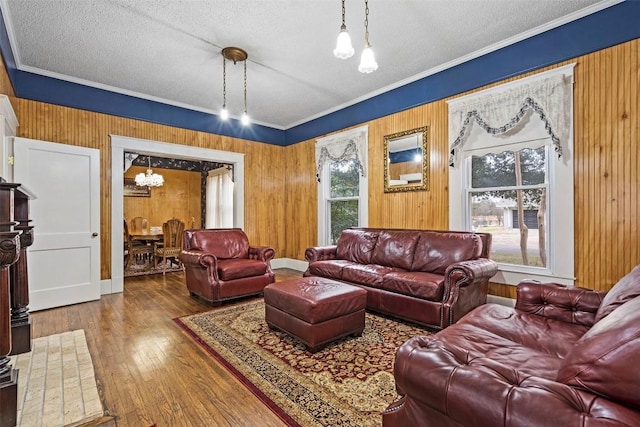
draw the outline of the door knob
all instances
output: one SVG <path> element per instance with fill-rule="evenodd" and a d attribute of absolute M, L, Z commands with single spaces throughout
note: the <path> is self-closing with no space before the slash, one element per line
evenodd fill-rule
<path fill-rule="evenodd" d="M 92 237 L 97 237 L 98 235 L 98 233 L 97 232 L 93 232 L 92 235 Z"/>

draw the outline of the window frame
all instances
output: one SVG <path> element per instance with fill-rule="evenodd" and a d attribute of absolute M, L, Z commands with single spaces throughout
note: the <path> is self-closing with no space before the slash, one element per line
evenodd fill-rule
<path fill-rule="evenodd" d="M 326 246 L 331 244 L 330 205 L 331 201 L 354 200 L 358 200 L 358 227 L 367 227 L 368 223 L 368 178 L 359 174 L 359 195 L 356 197 L 342 197 L 330 198 L 330 167 L 333 161 L 326 161 L 323 166 L 320 176 L 320 182 L 317 187 L 318 191 L 317 195 L 318 199 L 318 237 L 317 241 L 319 246 Z M 366 142 L 360 153 L 360 162 L 367 163 L 368 139 L 368 126 L 365 126 L 336 134 L 326 138 L 318 139 L 318 143 L 344 140 L 346 144 L 351 137 L 356 134 L 365 133 L 364 139 Z"/>
<path fill-rule="evenodd" d="M 572 286 L 575 280 L 574 261 L 574 226 L 573 155 L 573 100 L 571 96 L 569 120 L 571 130 L 568 141 L 562 141 L 563 156 L 559 158 L 552 149 L 551 139 L 547 137 L 536 139 L 539 145 L 544 140 L 547 152 L 548 208 L 547 217 L 548 221 L 547 242 L 548 248 L 547 267 L 538 267 L 510 264 L 498 263 L 498 272 L 490 281 L 497 283 L 515 285 L 526 278 L 545 282 L 553 282 Z M 449 168 L 449 223 L 452 230 L 471 231 L 471 199 L 469 190 L 471 186 L 471 156 L 475 151 L 479 155 L 486 154 L 486 147 L 463 147 L 460 152 L 459 161 Z M 535 79 L 547 78 L 552 73 L 562 73 L 573 78 L 573 66 L 553 70 L 463 97 L 455 100 L 502 91 L 516 83 L 525 84 Z M 494 145 L 506 150 L 521 148 L 522 141 L 515 135 L 511 143 L 505 142 L 505 138 L 487 134 L 483 139 L 496 138 Z M 450 135 L 450 142 L 455 138 Z"/>

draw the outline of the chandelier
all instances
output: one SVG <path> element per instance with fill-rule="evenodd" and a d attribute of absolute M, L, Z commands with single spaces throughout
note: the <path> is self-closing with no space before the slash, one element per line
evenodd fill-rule
<path fill-rule="evenodd" d="M 164 178 L 160 175 L 152 172 L 151 165 L 150 156 L 148 156 L 148 168 L 145 173 L 140 173 L 135 176 L 135 182 L 137 186 L 156 187 L 162 186 L 164 183 Z"/>
<path fill-rule="evenodd" d="M 241 121 L 244 126 L 249 125 L 250 121 L 247 111 L 247 62 L 248 56 L 247 52 L 242 49 L 235 47 L 227 47 L 222 49 L 223 63 L 223 104 L 222 109 L 220 112 L 220 118 L 223 120 L 227 120 L 229 116 L 229 113 L 226 107 L 226 59 L 233 61 L 234 65 L 239 61 L 243 62 L 244 67 L 244 111 L 241 117 Z"/>

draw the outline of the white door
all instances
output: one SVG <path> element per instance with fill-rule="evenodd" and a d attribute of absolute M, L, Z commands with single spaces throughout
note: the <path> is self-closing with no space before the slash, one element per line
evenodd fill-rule
<path fill-rule="evenodd" d="M 30 202 L 30 216 L 34 230 L 34 244 L 28 248 L 29 307 L 32 311 L 100 299 L 100 238 L 98 233 L 100 229 L 99 212 L 100 196 L 99 151 L 100 150 L 22 138 L 14 138 L 15 165 L 14 170 L 14 181 L 25 186 L 38 197 Z"/>

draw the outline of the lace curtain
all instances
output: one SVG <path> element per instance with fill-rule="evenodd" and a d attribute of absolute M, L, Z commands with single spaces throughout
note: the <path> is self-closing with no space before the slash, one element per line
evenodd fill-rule
<path fill-rule="evenodd" d="M 455 138 L 450 147 L 449 165 L 454 166 L 456 159 L 456 155 L 462 148 L 465 142 L 467 134 L 473 123 L 477 123 L 488 133 L 495 135 L 503 134 L 516 127 L 523 118 L 531 111 L 540 117 L 559 157 L 562 155 L 562 143 L 566 143 L 570 135 L 571 113 L 572 75 L 561 74 L 530 83 L 521 84 L 514 88 L 497 93 L 494 92 L 468 101 L 452 101 L 449 105 L 449 134 Z"/>
<path fill-rule="evenodd" d="M 321 182 L 321 174 L 326 161 L 339 162 L 347 160 L 356 160 L 358 168 L 362 177 L 366 177 L 366 159 L 368 136 L 368 128 L 360 128 L 354 131 L 349 131 L 336 135 L 318 140 L 316 143 L 316 178 L 318 183 Z"/>
<path fill-rule="evenodd" d="M 209 172 L 209 175 L 206 180 L 206 210 L 205 223 L 207 228 L 229 228 L 233 227 L 233 199 L 234 183 L 232 179 L 232 172 L 223 167 Z"/>

